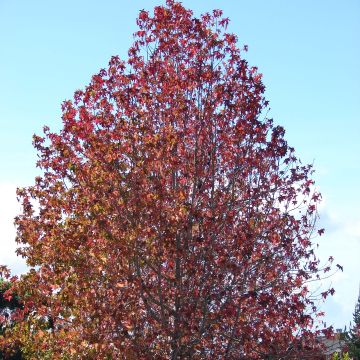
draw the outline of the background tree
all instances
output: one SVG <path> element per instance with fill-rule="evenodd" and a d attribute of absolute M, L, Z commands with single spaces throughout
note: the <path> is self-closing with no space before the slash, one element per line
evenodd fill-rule
<path fill-rule="evenodd" d="M 179 3 L 168 0 L 166 7 L 156 7 L 153 16 L 142 10 L 137 21 L 139 28 L 127 62 L 113 56 L 108 68 L 100 71 L 86 88 L 75 93 L 74 100 L 63 102 L 63 129 L 57 134 L 44 127 L 45 137 L 34 136 L 34 145 L 39 153 L 38 165 L 43 172 L 30 187 L 17 190 L 24 210 L 16 220 L 19 251 L 31 269 L 14 287 L 24 301 L 24 311 L 27 315 L 12 332 L 11 339 L 20 339 L 29 358 L 174 359 L 196 358 L 255 359 L 306 358 L 305 350 L 313 353 L 316 344 L 313 324 L 317 309 L 306 282 L 320 278 L 321 269 L 314 252 L 313 238 L 316 234 L 316 206 L 321 196 L 314 190 L 311 166 L 302 165 L 284 139 L 284 129 L 266 117 L 267 103 L 264 97 L 265 88 L 256 67 L 249 67 L 237 45 L 236 36 L 226 32 L 228 21 L 218 9 L 197 19 Z M 321 293 L 325 298 L 332 289 Z"/>
<path fill-rule="evenodd" d="M 11 345 L 7 342 L 2 342 L 6 331 L 10 327 L 14 326 L 12 319 L 16 310 L 22 309 L 22 305 L 17 295 L 11 291 L 12 281 L 16 281 L 14 277 L 11 282 L 8 278 L 10 274 L 6 268 L 1 267 L 0 270 L 0 359 L 19 360 L 23 358 L 21 352 L 21 350 L 18 344 L 11 344 Z"/>
<path fill-rule="evenodd" d="M 350 325 L 350 330 L 346 334 L 346 342 L 349 348 L 349 355 L 355 360 L 360 360 L 360 290 L 358 298 L 353 315 L 353 325 Z"/>

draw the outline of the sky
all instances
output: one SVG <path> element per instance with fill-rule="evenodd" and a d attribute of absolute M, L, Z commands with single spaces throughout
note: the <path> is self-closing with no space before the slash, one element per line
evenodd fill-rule
<path fill-rule="evenodd" d="M 322 286 L 328 286 L 330 282 L 337 292 L 323 307 L 327 324 L 339 329 L 349 324 L 359 291 L 360 279 L 360 163 L 360 108 L 360 0 L 251 0 L 222 0 L 192 1 L 186 0 L 181 3 L 193 10 L 196 16 L 219 7 L 231 21 L 228 30 L 238 35 L 240 47 L 245 44 L 250 48 L 245 58 L 262 73 L 271 110 L 269 116 L 286 129 L 286 138 L 304 163 L 314 163 L 316 185 L 323 195 L 319 224 L 327 230 L 319 240 L 318 256 L 323 260 L 332 254 L 345 270 L 336 274 Z M 127 51 L 133 40 L 132 34 L 136 31 L 136 18 L 140 9 L 150 10 L 165 1 L 141 0 L 124 1 L 114 0 L 65 0 L 59 1 L 37 0 L 0 0 L 0 240 L 0 264 L 7 264 L 18 275 L 26 269 L 23 259 L 16 257 L 15 231 L 12 220 L 20 210 L 15 193 L 16 187 L 30 185 L 39 173 L 35 166 L 36 153 L 31 144 L 33 133 L 41 134 L 42 127 L 46 124 L 53 130 L 61 129 L 61 103 L 89 83 L 91 76 L 106 67 L 111 55 L 118 55 L 123 59 L 127 59 Z"/>

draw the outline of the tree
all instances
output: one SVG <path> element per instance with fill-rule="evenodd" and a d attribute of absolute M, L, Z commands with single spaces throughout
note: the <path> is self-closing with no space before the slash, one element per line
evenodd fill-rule
<path fill-rule="evenodd" d="M 360 360 L 360 290 L 358 298 L 353 315 L 353 319 L 354 323 L 350 328 L 349 332 L 346 333 L 346 341 L 347 345 L 349 348 L 349 355 L 355 360 Z"/>
<path fill-rule="evenodd" d="M 1 267 L 0 270 L 0 346 L 0 359 L 17 360 L 22 360 L 21 350 L 16 343 L 11 346 L 7 343 L 1 343 L 2 338 L 4 337 L 5 333 L 9 327 L 14 326 L 13 322 L 11 320 L 11 315 L 15 315 L 16 311 L 22 308 L 22 305 L 18 296 L 11 291 L 12 282 L 7 279 L 9 273 L 6 268 Z M 14 281 L 15 277 L 11 280 Z"/>
<path fill-rule="evenodd" d="M 321 197 L 313 188 L 312 167 L 301 164 L 284 138 L 284 129 L 266 116 L 267 102 L 264 97 L 265 88 L 256 67 L 250 67 L 236 44 L 236 36 L 226 32 L 228 21 L 218 9 L 197 19 L 179 3 L 169 0 L 166 6 L 155 7 L 153 16 L 142 10 L 137 21 L 139 28 L 127 62 L 113 56 L 108 68 L 100 71 L 86 88 L 75 92 L 74 100 L 63 102 L 63 129 L 57 134 L 44 127 L 44 136 L 34 136 L 34 145 L 39 154 L 38 166 L 43 170 L 33 186 L 17 190 L 24 210 L 16 219 L 19 253 L 26 258 L 30 270 L 14 286 L 24 301 L 25 319 L 11 332 L 12 339 L 20 339 L 29 358 L 174 359 L 277 359 L 294 358 L 305 349 L 314 351 L 316 336 L 313 327 L 317 309 L 306 282 L 319 278 L 321 271 L 313 243 L 316 232 L 317 204 Z M 321 293 L 325 298 L 333 289 Z"/>

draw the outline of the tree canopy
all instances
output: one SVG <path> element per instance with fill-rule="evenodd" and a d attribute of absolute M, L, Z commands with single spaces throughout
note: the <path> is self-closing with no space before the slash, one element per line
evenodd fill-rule
<path fill-rule="evenodd" d="M 314 238 L 324 230 L 316 228 L 317 205 L 321 197 L 314 189 L 311 166 L 302 164 L 284 138 L 285 130 L 267 117 L 268 106 L 261 74 L 244 59 L 245 48 L 239 49 L 236 36 L 227 32 L 228 21 L 219 9 L 196 18 L 178 2 L 168 0 L 165 6 L 155 7 L 153 15 L 141 10 L 137 23 L 139 27 L 127 61 L 112 57 L 107 68 L 94 75 L 89 85 L 75 92 L 74 99 L 63 102 L 63 127 L 58 134 L 45 127 L 43 136 L 34 135 L 34 145 L 39 155 L 38 165 L 42 172 L 33 185 L 17 191 L 24 210 L 16 219 L 18 250 L 31 269 L 13 284 L 25 305 L 16 325 L 2 341 L 20 341 L 28 358 L 55 359 L 285 359 L 306 358 L 317 346 L 314 322 L 318 314 L 315 300 L 308 287 L 308 282 L 319 278 L 323 270 L 314 252 Z M 325 298 L 332 289 L 321 293 Z"/>

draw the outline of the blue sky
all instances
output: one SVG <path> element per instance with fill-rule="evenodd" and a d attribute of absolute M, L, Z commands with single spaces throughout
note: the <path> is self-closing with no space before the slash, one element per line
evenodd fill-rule
<path fill-rule="evenodd" d="M 295 1 L 282 0 L 220 0 L 194 1 L 185 0 L 182 4 L 193 9 L 196 15 L 220 7 L 231 20 L 229 30 L 238 35 L 240 45 L 246 44 L 250 47 L 247 57 L 250 64 L 258 66 L 267 88 L 266 94 L 271 106 L 270 117 L 286 128 L 286 138 L 304 162 L 313 162 L 317 171 L 315 178 L 324 198 L 321 208 L 321 222 L 327 229 L 326 235 L 320 239 L 319 257 L 333 255 L 336 261 L 344 265 L 344 272 L 333 277 L 332 282 L 337 294 L 325 305 L 327 322 L 337 327 L 345 326 L 351 319 L 360 284 L 360 193 L 359 189 L 360 179 L 360 110 L 360 0 L 300 0 Z M 60 105 L 63 100 L 71 98 L 74 91 L 85 86 L 99 69 L 106 67 L 111 56 L 116 54 L 125 59 L 136 27 L 135 19 L 140 9 L 150 10 L 165 1 L 141 0 L 124 1 L 108 0 L 47 1 L 33 0 L 0 0 L 0 197 L 0 263 L 9 263 L 15 272 L 24 269 L 22 261 L 14 256 L 14 231 L 11 220 L 18 211 L 14 190 L 17 186 L 30 185 L 37 172 L 35 166 L 36 154 L 31 145 L 32 134 L 40 132 L 45 123 L 55 130 L 61 127 Z"/>

